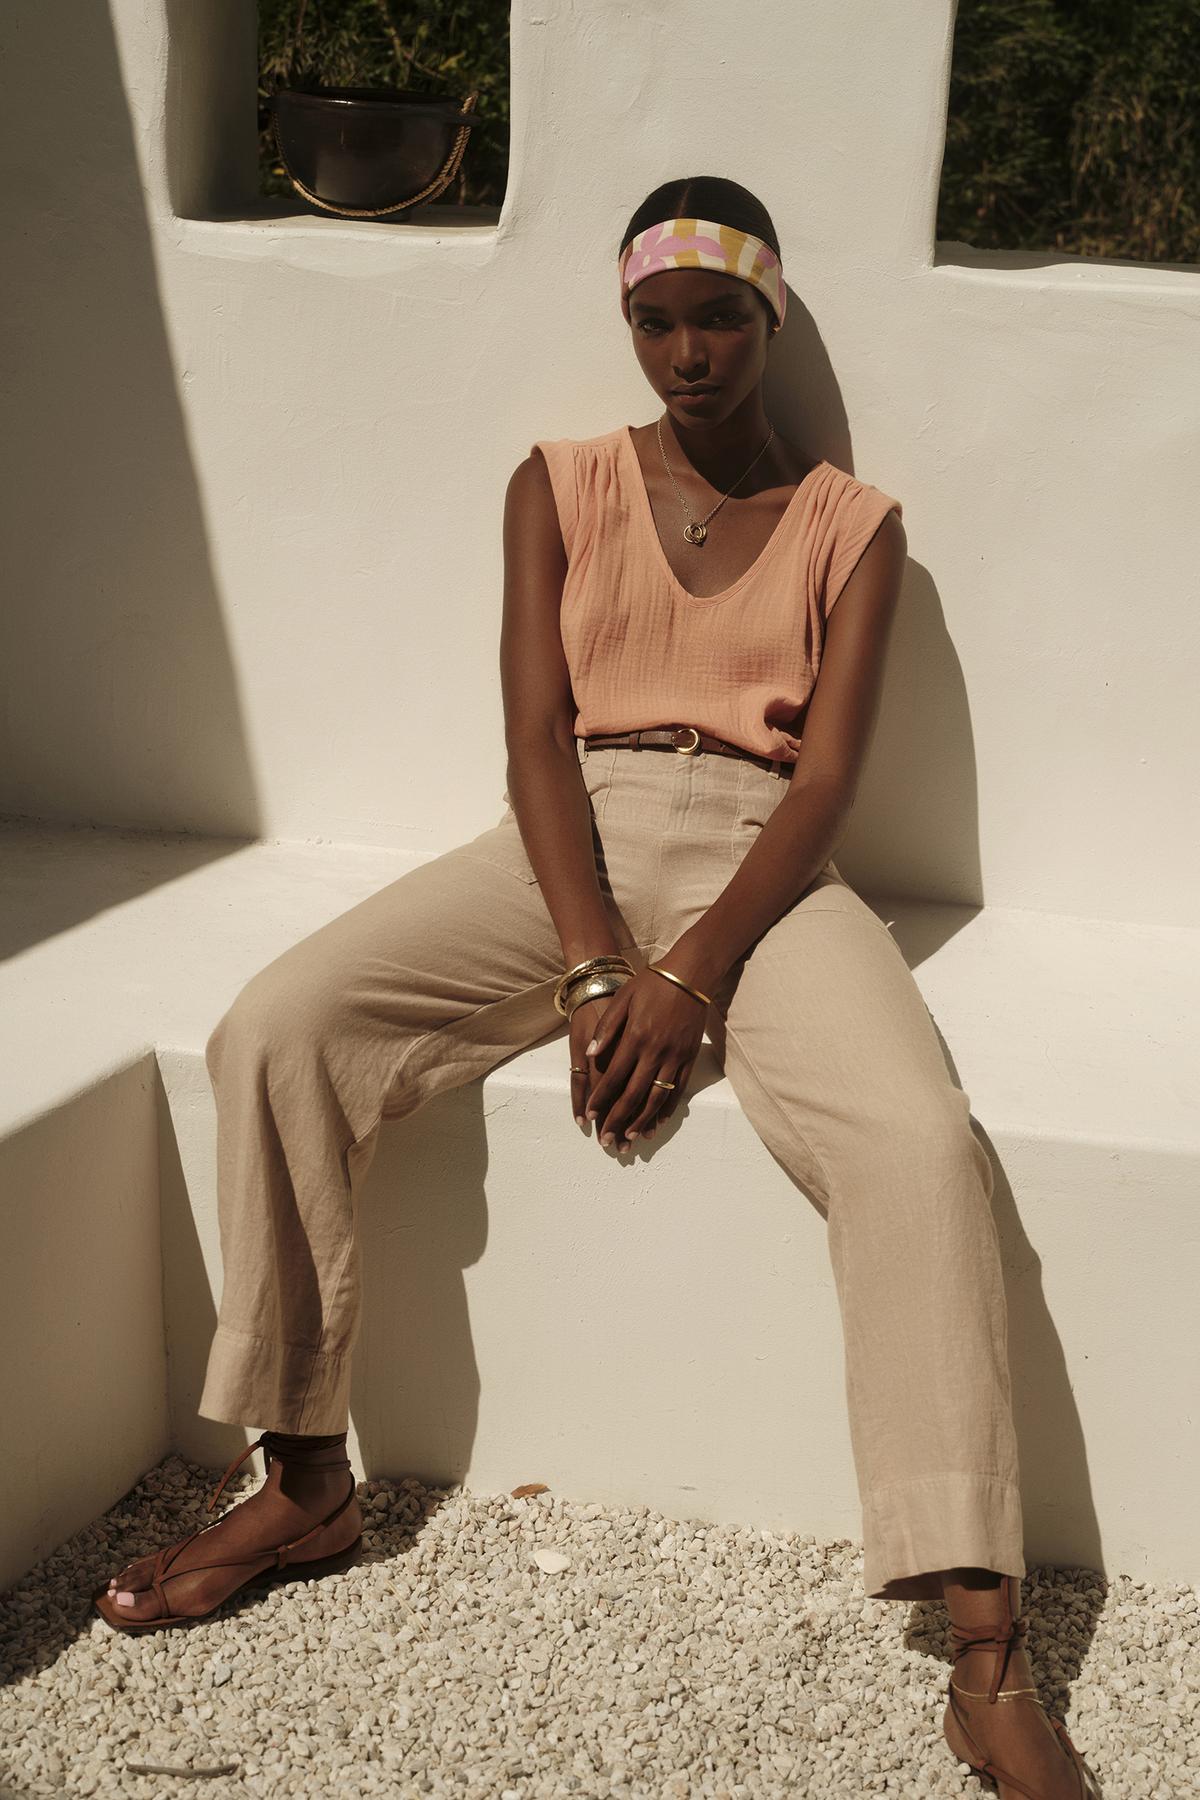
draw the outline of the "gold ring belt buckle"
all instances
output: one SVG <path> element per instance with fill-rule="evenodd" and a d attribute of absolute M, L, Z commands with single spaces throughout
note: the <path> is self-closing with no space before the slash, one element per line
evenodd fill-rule
<path fill-rule="evenodd" d="M 693 727 L 679 727 L 674 729 L 672 734 L 674 746 L 677 753 L 685 755 L 694 755 L 700 747 L 700 735 L 697 729 Z M 680 733 L 688 733 L 689 731 L 692 735 L 694 742 L 687 744 L 682 744 L 678 741 Z"/>

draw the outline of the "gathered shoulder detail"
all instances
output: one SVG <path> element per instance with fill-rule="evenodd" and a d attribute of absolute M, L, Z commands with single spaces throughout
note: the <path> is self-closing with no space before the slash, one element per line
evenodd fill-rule
<path fill-rule="evenodd" d="M 887 514 L 893 510 L 902 518 L 902 501 L 836 467 L 831 478 L 823 487 L 814 521 L 813 570 L 822 616 L 827 619 L 863 554 Z"/>
<path fill-rule="evenodd" d="M 541 451 L 549 471 L 565 547 L 569 562 L 589 532 L 602 508 L 608 503 L 617 472 L 618 429 L 584 439 L 537 440 L 530 449 Z"/>

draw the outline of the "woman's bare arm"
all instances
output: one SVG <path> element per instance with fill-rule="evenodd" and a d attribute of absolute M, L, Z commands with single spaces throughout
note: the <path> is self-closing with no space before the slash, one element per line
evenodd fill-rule
<path fill-rule="evenodd" d="M 756 939 L 803 893 L 839 846 L 847 828 L 878 713 L 889 641 L 907 554 L 907 534 L 896 512 L 888 512 L 857 564 L 829 618 L 820 672 L 802 730 L 800 756 L 784 799 L 767 820 L 730 881 L 708 910 L 663 956 L 664 965 L 708 994 Z"/>
<path fill-rule="evenodd" d="M 516 468 L 507 487 L 504 516 L 504 588 L 500 662 L 507 754 L 507 787 L 523 840 L 562 945 L 565 967 L 619 948 L 600 890 L 593 847 L 590 803 L 582 778 L 573 730 L 576 706 L 561 638 L 560 607 L 567 560 L 549 475 L 542 455 L 535 451 Z"/>

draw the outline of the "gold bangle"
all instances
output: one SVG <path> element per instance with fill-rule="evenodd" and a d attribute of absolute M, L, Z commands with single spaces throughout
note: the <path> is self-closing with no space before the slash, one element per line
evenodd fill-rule
<path fill-rule="evenodd" d="M 626 957 L 621 953 L 607 953 L 584 959 L 565 972 L 561 979 L 564 983 L 571 978 L 595 967 L 618 965 L 628 968 L 630 966 Z"/>
<path fill-rule="evenodd" d="M 631 974 L 609 971 L 589 976 L 569 990 L 564 1003 L 567 1018 L 572 1017 L 575 1010 L 595 999 L 611 997 L 625 981 L 632 978 Z"/>
<path fill-rule="evenodd" d="M 610 954 L 586 959 L 565 972 L 557 981 L 553 998 L 556 1009 L 564 1016 L 569 1016 L 566 998 L 568 989 L 580 981 L 594 974 L 618 970 L 632 977 L 634 970 L 622 954 Z"/>
<path fill-rule="evenodd" d="M 681 979 L 657 963 L 650 962 L 646 966 L 680 987 L 707 1006 L 712 1003 L 710 997 L 704 994 Z"/>
<path fill-rule="evenodd" d="M 554 1004 L 565 1020 L 569 1016 L 571 996 L 589 981 L 605 981 L 611 976 L 620 976 L 627 982 L 633 972 L 630 968 L 590 968 L 585 976 L 576 976 L 569 981 L 565 975 L 554 989 Z"/>

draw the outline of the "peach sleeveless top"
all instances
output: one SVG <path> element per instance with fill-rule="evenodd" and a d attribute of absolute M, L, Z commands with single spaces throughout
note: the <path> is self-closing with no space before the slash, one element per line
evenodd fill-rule
<path fill-rule="evenodd" d="M 662 550 L 636 450 L 627 425 L 586 440 L 541 440 L 534 444 L 547 463 L 568 562 L 561 604 L 561 636 L 577 707 L 575 736 L 685 723 L 761 755 L 797 761 L 804 714 L 819 674 L 826 619 L 859 559 L 888 510 L 902 516 L 901 502 L 822 460 L 799 485 L 768 543 L 748 571 L 726 591 L 695 599 L 679 584 Z"/>

